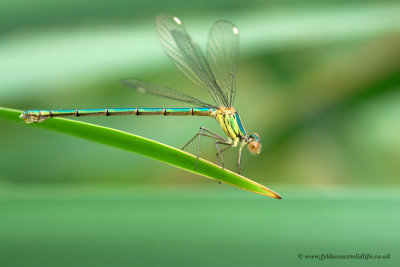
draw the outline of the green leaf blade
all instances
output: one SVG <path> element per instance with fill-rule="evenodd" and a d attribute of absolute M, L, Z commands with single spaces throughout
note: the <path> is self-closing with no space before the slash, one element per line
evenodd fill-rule
<path fill-rule="evenodd" d="M 280 195 L 268 188 L 247 178 L 225 169 L 210 162 L 200 158 L 197 164 L 197 168 L 195 168 L 196 161 L 196 157 L 191 154 L 158 142 L 139 136 L 114 129 L 92 124 L 61 118 L 52 118 L 41 123 L 29 124 L 31 126 L 43 128 L 64 133 L 92 141 L 103 144 L 126 150 L 140 154 L 166 163 L 182 169 L 238 187 L 256 193 L 278 199 L 282 199 Z M 0 117 L 22 123 L 19 117 L 22 111 L 0 107 Z"/>

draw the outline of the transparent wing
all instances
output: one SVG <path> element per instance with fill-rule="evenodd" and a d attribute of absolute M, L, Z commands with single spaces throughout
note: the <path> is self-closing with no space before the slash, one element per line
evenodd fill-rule
<path fill-rule="evenodd" d="M 227 21 L 217 21 L 210 30 L 208 38 L 206 54 L 209 65 L 217 83 L 229 100 L 229 106 L 232 106 L 236 92 L 235 83 L 235 77 L 237 69 L 238 54 L 239 48 L 239 31 L 233 24 Z"/>
<path fill-rule="evenodd" d="M 214 105 L 208 104 L 201 101 L 195 98 L 173 89 L 160 84 L 150 83 L 142 81 L 131 79 L 125 79 L 121 82 L 127 86 L 135 89 L 140 92 L 147 93 L 183 102 L 192 104 L 196 106 L 210 108 L 216 108 Z"/>
<path fill-rule="evenodd" d="M 156 19 L 156 27 L 159 37 L 161 43 L 165 52 L 183 74 L 201 88 L 209 92 L 217 105 L 228 105 L 229 101 L 227 96 L 219 86 L 216 81 L 205 56 L 198 45 L 190 37 L 181 21 L 176 17 L 166 14 L 159 14 Z"/>

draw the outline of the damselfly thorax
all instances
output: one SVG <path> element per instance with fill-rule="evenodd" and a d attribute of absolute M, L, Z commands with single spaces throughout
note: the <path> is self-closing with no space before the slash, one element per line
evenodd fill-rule
<path fill-rule="evenodd" d="M 234 107 L 228 107 L 220 106 L 215 112 L 214 117 L 220 125 L 222 129 L 232 143 L 233 147 L 237 146 L 238 142 L 243 140 L 246 133 L 243 127 L 239 116 Z"/>

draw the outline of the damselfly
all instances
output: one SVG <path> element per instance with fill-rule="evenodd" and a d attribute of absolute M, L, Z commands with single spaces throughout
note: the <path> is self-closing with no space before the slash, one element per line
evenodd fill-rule
<path fill-rule="evenodd" d="M 240 175 L 241 156 L 243 147 L 247 145 L 249 151 L 253 154 L 259 154 L 261 147 L 259 134 L 253 133 L 247 134 L 237 111 L 233 106 L 236 92 L 235 79 L 237 67 L 239 43 L 239 30 L 231 23 L 221 19 L 210 28 L 205 56 L 197 44 L 190 37 L 180 19 L 174 16 L 166 14 L 159 14 L 156 19 L 156 27 L 161 44 L 167 55 L 182 73 L 199 87 L 209 93 L 215 104 L 210 104 L 193 97 L 160 84 L 150 83 L 133 79 L 122 80 L 124 84 L 139 91 L 148 93 L 188 103 L 197 106 L 192 108 L 116 108 L 94 109 L 52 110 L 32 110 L 24 111 L 20 117 L 27 123 L 38 123 L 48 118 L 72 116 L 88 116 L 103 115 L 107 116 L 118 115 L 171 115 L 208 116 L 214 118 L 219 124 L 226 135 L 225 138 L 201 126 L 195 136 L 181 149 L 185 148 L 197 138 L 197 161 L 200 155 L 200 140 L 202 135 L 214 139 L 214 143 L 217 150 L 217 159 L 221 161 L 222 168 L 224 168 L 224 161 L 221 153 L 228 149 L 239 145 L 238 160 L 238 171 Z M 221 150 L 219 146 L 224 146 Z"/>

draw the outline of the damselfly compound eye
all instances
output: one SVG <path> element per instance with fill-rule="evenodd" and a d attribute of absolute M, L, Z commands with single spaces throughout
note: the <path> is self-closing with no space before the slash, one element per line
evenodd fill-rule
<path fill-rule="evenodd" d="M 248 148 L 249 152 L 255 155 L 258 155 L 260 153 L 261 147 L 260 143 L 257 141 L 252 141 L 248 143 Z"/>

